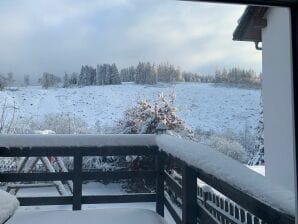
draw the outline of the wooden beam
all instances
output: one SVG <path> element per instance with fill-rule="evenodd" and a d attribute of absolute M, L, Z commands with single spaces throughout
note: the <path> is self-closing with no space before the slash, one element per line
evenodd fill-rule
<path fill-rule="evenodd" d="M 99 195 L 93 196 L 95 195 L 89 196 L 83 196 L 82 199 L 82 203 L 85 204 L 92 204 L 111 203 L 128 203 L 147 202 L 155 202 L 156 200 L 156 194 L 154 193 L 141 193 L 139 194 L 134 194 L 114 195 Z"/>
<path fill-rule="evenodd" d="M 178 215 L 176 211 L 173 207 L 171 202 L 169 201 L 167 197 L 165 197 L 165 205 L 170 214 L 176 223 L 177 224 L 182 224 L 182 221 L 180 216 Z"/>
<path fill-rule="evenodd" d="M 78 148 L 75 152 L 74 161 L 74 173 L 75 175 L 73 181 L 73 210 L 81 210 L 82 198 L 82 157 L 81 152 Z"/>
<path fill-rule="evenodd" d="M 174 191 L 177 196 L 181 198 L 182 196 L 182 186 L 167 173 L 169 172 L 164 171 L 164 175 L 167 186 L 168 185 L 170 189 Z"/>
<path fill-rule="evenodd" d="M 138 155 L 155 155 L 158 151 L 158 146 L 103 146 L 101 147 L 25 147 L 21 148 L 17 147 L 12 147 L 8 148 L 4 147 L 0 147 L 0 157 L 34 157 L 57 156 L 61 157 L 66 156 L 73 156 L 75 150 L 81 150 L 82 156 L 115 156 Z"/>
<path fill-rule="evenodd" d="M 157 175 L 157 171 L 146 171 L 148 170 L 142 171 L 111 171 L 91 172 L 82 172 L 82 179 L 85 180 L 102 180 L 109 181 L 125 179 L 133 179 L 137 178 L 142 179 L 150 179 L 154 180 L 155 179 Z"/>
<path fill-rule="evenodd" d="M 293 6 L 297 4 L 297 0 L 178 0 L 181 1 L 197 2 L 214 3 L 218 3 L 223 4 L 221 3 L 228 4 L 235 4 L 248 5 L 267 6 L 276 6 L 285 7 L 289 7 Z"/>
<path fill-rule="evenodd" d="M 294 164 L 295 168 L 294 169 L 295 185 L 295 189 L 296 217 L 296 222 L 294 223 L 298 224 L 298 115 L 297 117 L 298 109 L 298 32 L 298 6 L 296 5 L 291 7 L 290 11 L 291 15 L 291 28 L 292 50 L 292 67 L 293 99 L 293 110 L 294 118 Z"/>
<path fill-rule="evenodd" d="M 195 170 L 190 167 L 186 165 L 183 167 L 182 184 L 182 223 L 185 224 L 197 224 L 198 213 L 197 198 L 197 176 Z"/>
<path fill-rule="evenodd" d="M 157 171 L 156 182 L 156 211 L 160 216 L 164 217 L 164 199 L 165 201 L 164 194 L 164 160 L 162 154 L 157 154 L 156 159 L 156 167 Z"/>
<path fill-rule="evenodd" d="M 29 206 L 46 205 L 60 205 L 71 204 L 73 200 L 72 196 L 64 196 L 62 197 L 20 197 L 16 198 L 19 200 L 21 206 Z"/>

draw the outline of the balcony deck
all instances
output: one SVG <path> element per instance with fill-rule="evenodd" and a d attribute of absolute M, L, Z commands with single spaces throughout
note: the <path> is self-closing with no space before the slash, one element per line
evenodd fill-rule
<path fill-rule="evenodd" d="M 160 216 L 164 216 L 165 207 L 177 223 L 238 223 L 257 224 L 262 223 L 287 224 L 294 223 L 294 194 L 279 186 L 273 185 L 264 177 L 255 173 L 239 163 L 221 154 L 202 145 L 173 137 L 162 135 L 89 135 L 85 136 L 71 135 L 37 135 L 7 136 L 0 136 L 0 157 L 24 157 L 65 156 L 74 158 L 74 168 L 71 172 L 51 173 L 0 173 L 1 182 L 65 181 L 70 179 L 73 183 L 73 195 L 57 197 L 18 197 L 21 206 L 44 205 L 58 205 L 71 204 L 74 210 L 81 210 L 83 204 L 118 203 L 151 202 L 156 203 L 156 211 Z M 137 193 L 125 195 L 82 195 L 82 183 L 86 180 L 102 180 L 107 181 L 123 179 L 138 179 L 154 180 L 156 184 L 155 191 L 151 193 Z M 86 156 L 128 156 L 126 155 L 149 156 L 156 161 L 150 170 L 139 170 L 86 172 L 82 168 L 82 159 Z M 181 179 L 176 179 L 168 173 L 174 168 L 181 174 Z M 204 182 L 204 186 L 197 186 L 198 179 Z M 173 202 L 173 197 L 178 202 L 176 206 Z"/>

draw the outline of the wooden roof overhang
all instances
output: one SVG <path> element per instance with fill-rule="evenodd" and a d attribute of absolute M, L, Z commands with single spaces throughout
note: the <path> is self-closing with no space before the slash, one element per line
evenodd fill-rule
<path fill-rule="evenodd" d="M 242 16 L 239 20 L 238 25 L 235 30 L 233 34 L 233 40 L 242 41 L 250 41 L 255 42 L 257 47 L 259 42 L 262 42 L 262 28 L 263 28 L 267 26 L 267 21 L 265 17 L 266 12 L 268 11 L 268 7 L 260 6 L 248 6 L 245 10 Z"/>

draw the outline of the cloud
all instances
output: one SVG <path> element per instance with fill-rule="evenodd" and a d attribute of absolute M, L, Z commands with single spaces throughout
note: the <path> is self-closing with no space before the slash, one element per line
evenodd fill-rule
<path fill-rule="evenodd" d="M 121 67 L 135 64 L 139 61 L 149 61 L 157 63 L 166 61 L 191 71 L 210 73 L 217 68 L 233 66 L 238 66 L 260 70 L 261 64 L 261 54 L 255 50 L 253 44 L 249 43 L 232 41 L 232 33 L 237 24 L 238 19 L 244 10 L 243 6 L 222 5 L 164 0 L 90 0 L 86 1 L 80 0 L 43 0 L 39 1 L 31 0 L 24 1 L 16 0 L 2 0 L 0 4 L 0 64 L 1 72 L 12 71 L 21 76 L 25 74 L 40 75 L 44 70 L 58 74 L 62 74 L 66 71 L 79 71 L 81 64 L 95 65 L 98 63 L 115 62 Z"/>

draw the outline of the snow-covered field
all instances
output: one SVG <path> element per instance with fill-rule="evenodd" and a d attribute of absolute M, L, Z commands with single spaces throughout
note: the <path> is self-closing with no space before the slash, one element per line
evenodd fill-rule
<path fill-rule="evenodd" d="M 0 92 L 0 103 L 6 101 L 11 105 L 14 101 L 17 108 L 17 118 L 24 117 L 31 117 L 34 119 L 41 119 L 45 114 L 54 113 L 74 113 L 83 119 L 93 128 L 97 121 L 102 127 L 109 126 L 113 126 L 117 120 L 121 119 L 125 110 L 135 105 L 138 99 L 146 98 L 152 100 L 157 99 L 159 93 L 169 94 L 175 91 L 176 97 L 176 105 L 179 111 L 180 117 L 185 120 L 187 124 L 193 128 L 199 128 L 203 130 L 225 131 L 229 129 L 235 132 L 240 132 L 247 128 L 252 130 L 256 127 L 259 115 L 260 91 L 251 89 L 215 87 L 211 84 L 188 83 L 170 84 L 160 84 L 152 86 L 146 85 L 136 85 L 132 83 L 126 83 L 121 85 L 103 86 L 92 86 L 80 88 L 51 88 L 47 90 L 37 86 L 25 87 L 16 88 L 14 92 L 8 90 Z"/>

